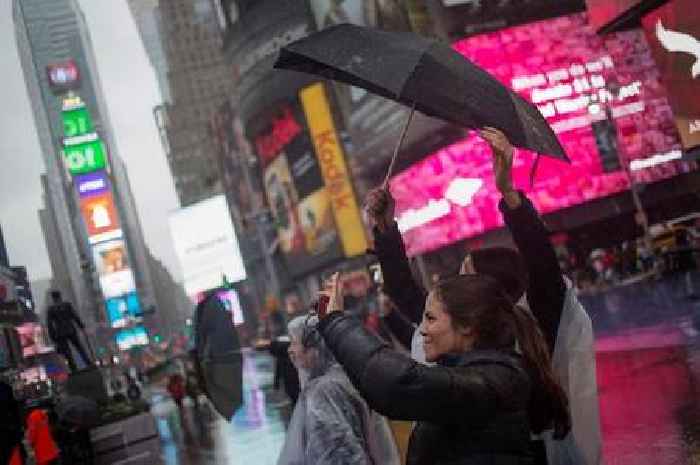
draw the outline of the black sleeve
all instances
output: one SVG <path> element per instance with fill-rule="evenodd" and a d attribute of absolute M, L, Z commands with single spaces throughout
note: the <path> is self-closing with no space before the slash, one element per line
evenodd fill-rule
<path fill-rule="evenodd" d="M 450 368 L 439 366 L 429 366 L 418 363 L 406 356 L 394 351 L 365 329 L 357 320 L 341 313 L 334 313 L 320 322 L 319 329 L 327 345 L 371 408 L 392 419 L 412 421 L 427 421 L 443 423 L 468 421 L 475 424 L 486 422 L 501 405 L 501 397 L 494 386 L 493 379 L 487 378 L 483 371 L 466 367 Z M 496 367 L 490 372 L 493 376 L 500 370 L 509 370 L 504 367 Z"/>
<path fill-rule="evenodd" d="M 537 319 L 546 338 L 551 352 L 553 352 L 566 293 L 566 285 L 553 247 L 549 239 L 549 232 L 530 200 L 521 192 L 522 204 L 516 209 L 510 209 L 502 199 L 499 208 L 503 214 L 505 222 L 511 233 L 514 241 L 525 262 L 528 272 L 527 300 L 532 312 Z"/>
<path fill-rule="evenodd" d="M 410 350 L 414 332 L 416 328 L 413 323 L 408 320 L 397 308 L 382 319 L 391 332 L 394 337 L 406 348 Z"/>
<path fill-rule="evenodd" d="M 410 268 L 403 241 L 397 223 L 393 222 L 390 228 L 381 233 L 377 228 L 373 228 L 374 244 L 374 251 L 377 256 L 382 270 L 384 290 L 398 308 L 412 324 L 421 322 L 424 307 L 426 294 L 416 281 Z"/>

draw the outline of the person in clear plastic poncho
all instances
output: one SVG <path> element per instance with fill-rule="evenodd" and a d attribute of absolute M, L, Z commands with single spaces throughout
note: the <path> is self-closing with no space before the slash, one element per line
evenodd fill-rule
<path fill-rule="evenodd" d="M 283 465 L 398 465 L 401 461 L 387 420 L 370 409 L 354 387 L 343 370 L 328 350 L 316 329 L 317 317 L 300 316 L 289 322 L 289 334 L 291 339 L 290 356 L 299 373 L 302 390 L 291 419 L 285 443 L 277 463 Z"/>

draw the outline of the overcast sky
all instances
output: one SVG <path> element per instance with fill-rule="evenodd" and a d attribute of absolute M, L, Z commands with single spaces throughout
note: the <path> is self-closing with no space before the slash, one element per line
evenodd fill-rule
<path fill-rule="evenodd" d="M 178 207 L 177 197 L 152 115 L 152 109 L 160 100 L 156 80 L 125 0 L 80 0 L 89 23 L 103 87 L 120 155 L 126 163 L 147 243 L 155 256 L 161 258 L 179 282 L 181 275 L 170 237 L 167 218 L 168 212 Z M 31 279 L 45 278 L 52 275 L 37 212 L 42 207 L 40 175 L 45 171 L 22 71 L 17 53 L 11 9 L 12 0 L 0 0 L 0 67 L 3 71 L 3 83 L 0 87 L 0 161 L 0 220 L 12 265 L 26 265 Z"/>

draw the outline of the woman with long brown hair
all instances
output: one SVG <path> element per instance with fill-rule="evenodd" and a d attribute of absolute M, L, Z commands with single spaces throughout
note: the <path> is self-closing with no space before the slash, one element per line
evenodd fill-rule
<path fill-rule="evenodd" d="M 495 279 L 482 275 L 459 276 L 438 282 L 428 296 L 421 328 L 427 360 L 438 365 L 429 367 L 391 350 L 353 318 L 344 314 L 338 275 L 331 280 L 326 293 L 329 297 L 328 312 L 318 327 L 328 347 L 371 407 L 390 418 L 417 421 L 409 446 L 407 464 L 503 464 L 524 465 L 533 462 L 529 435 L 553 428 L 557 437 L 565 437 L 570 427 L 567 399 L 552 372 L 546 341 L 532 315 L 514 304 Z"/>

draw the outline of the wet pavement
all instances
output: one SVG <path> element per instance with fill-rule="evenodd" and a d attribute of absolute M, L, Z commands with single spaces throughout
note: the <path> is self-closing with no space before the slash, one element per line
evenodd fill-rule
<path fill-rule="evenodd" d="M 244 357 L 244 404 L 231 421 L 227 422 L 204 401 L 197 410 L 189 399 L 185 399 L 185 406 L 181 413 L 165 392 L 154 392 L 152 410 L 157 420 L 158 429 L 162 439 L 163 456 L 165 465 L 241 465 L 246 464 L 275 465 L 284 440 L 285 430 L 285 419 L 289 417 L 291 406 L 288 401 L 273 389 L 273 359 L 267 354 L 248 351 Z"/>
<path fill-rule="evenodd" d="M 693 316 L 700 313 L 700 301 L 687 298 L 684 288 L 676 279 L 659 282 L 630 283 L 594 296 L 581 296 L 593 320 L 595 331 L 605 464 L 612 465 L 700 465 L 700 335 L 693 325 Z M 285 422 L 291 408 L 273 388 L 273 360 L 267 354 L 247 352 L 244 366 L 244 405 L 229 424 L 205 405 L 197 413 L 192 404 L 187 404 L 181 415 L 164 392 L 154 392 L 154 410 L 161 436 L 165 465 L 274 465 L 284 440 Z M 700 290 L 700 277 L 695 276 L 696 289 Z"/>

